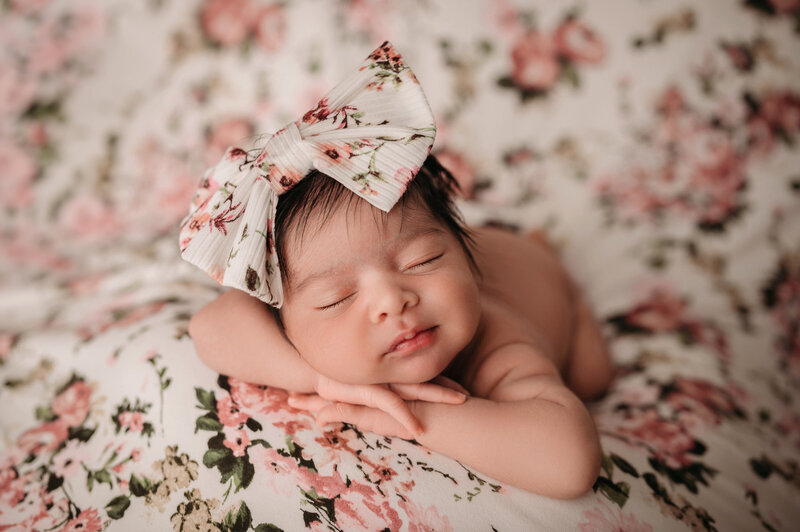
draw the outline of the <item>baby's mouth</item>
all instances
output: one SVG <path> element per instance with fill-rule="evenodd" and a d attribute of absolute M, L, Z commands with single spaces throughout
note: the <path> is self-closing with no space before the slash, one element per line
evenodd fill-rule
<path fill-rule="evenodd" d="M 435 326 L 426 329 L 412 330 L 402 334 L 396 338 L 394 343 L 391 347 L 385 354 L 388 355 L 404 355 L 409 354 L 423 347 L 430 345 L 435 337 L 435 331 L 439 326 Z"/>

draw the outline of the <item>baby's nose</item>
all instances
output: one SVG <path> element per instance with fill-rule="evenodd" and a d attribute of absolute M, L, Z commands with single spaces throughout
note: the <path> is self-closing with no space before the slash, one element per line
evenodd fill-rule
<path fill-rule="evenodd" d="M 384 277 L 377 280 L 370 288 L 370 315 L 372 323 L 379 323 L 389 317 L 400 316 L 408 309 L 418 304 L 420 298 L 415 291 L 401 282 L 391 277 Z"/>

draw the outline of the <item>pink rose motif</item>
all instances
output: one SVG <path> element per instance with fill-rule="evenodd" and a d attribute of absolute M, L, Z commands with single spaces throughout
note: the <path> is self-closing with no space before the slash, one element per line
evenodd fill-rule
<path fill-rule="evenodd" d="M 632 426 L 624 426 L 617 429 L 621 433 L 633 436 L 641 442 L 653 448 L 657 457 L 663 460 L 669 467 L 678 468 L 691 463 L 684 455 L 694 447 L 694 439 L 686 432 L 681 424 L 674 421 L 662 419 L 655 410 L 650 409 L 643 412 L 638 412 L 630 422 Z"/>
<path fill-rule="evenodd" d="M 4 360 L 10 352 L 16 340 L 16 336 L 9 333 L 0 333 L 0 361 Z"/>
<path fill-rule="evenodd" d="M 406 167 L 400 167 L 396 172 L 394 176 L 394 180 L 401 184 L 401 189 L 403 193 L 406 190 L 409 182 L 414 178 L 419 170 L 419 167 L 415 167 L 410 169 Z"/>
<path fill-rule="evenodd" d="M 264 403 L 265 397 L 265 387 L 263 386 L 250 383 L 233 378 L 229 378 L 228 382 L 230 387 L 230 398 L 238 407 L 247 409 L 251 411 L 256 411 Z"/>
<path fill-rule="evenodd" d="M 234 46 L 243 42 L 249 35 L 253 27 L 254 21 L 255 8 L 249 0 L 210 0 L 201 8 L 200 19 L 202 28 L 209 39 L 223 46 Z"/>
<path fill-rule="evenodd" d="M 698 379 L 679 378 L 674 382 L 676 390 L 668 394 L 667 401 L 676 411 L 689 414 L 685 419 L 691 422 L 697 421 L 707 425 L 718 425 L 720 421 L 720 413 L 730 415 L 737 409 L 723 390 L 705 381 Z M 684 420 L 684 415 L 680 418 Z"/>
<path fill-rule="evenodd" d="M 235 457 L 241 457 L 245 455 L 247 447 L 250 443 L 250 438 L 246 431 L 226 426 L 223 429 L 225 440 L 223 441 L 223 445 L 232 451 Z"/>
<path fill-rule="evenodd" d="M 255 30 L 256 39 L 263 49 L 269 52 L 277 51 L 281 46 L 285 39 L 286 25 L 284 9 L 280 4 L 274 4 L 272 5 L 262 6 L 258 12 Z"/>
<path fill-rule="evenodd" d="M 36 428 L 30 429 L 22 434 L 17 441 L 17 446 L 26 454 L 38 455 L 42 452 L 48 452 L 58 448 L 68 435 L 68 427 L 64 421 L 59 418 L 54 421 L 48 422 Z"/>
<path fill-rule="evenodd" d="M 653 532 L 653 527 L 646 523 L 641 523 L 631 514 L 624 513 L 621 509 L 612 505 L 609 506 L 600 501 L 597 506 L 591 510 L 584 510 L 583 515 L 586 520 L 578 524 L 580 532 L 617 532 L 621 531 L 630 532 Z"/>
<path fill-rule="evenodd" d="M 6 138 L 0 138 L 0 165 L 3 169 L 4 192 L 0 197 L 0 206 L 8 207 L 18 209 L 28 206 L 33 198 L 32 189 L 33 179 L 38 169 L 34 159 L 16 143 Z"/>
<path fill-rule="evenodd" d="M 75 382 L 55 397 L 51 405 L 51 409 L 54 414 L 58 416 L 60 421 L 64 422 L 67 426 L 72 427 L 79 426 L 85 419 L 90 409 L 89 400 L 92 390 L 84 381 L 80 380 Z"/>
<path fill-rule="evenodd" d="M 651 291 L 647 299 L 635 307 L 626 317 L 628 323 L 656 332 L 673 331 L 679 328 L 684 320 L 683 316 L 685 312 L 686 302 L 678 296 L 669 286 L 655 286 Z"/>
<path fill-rule="evenodd" d="M 435 505 L 433 505 L 422 508 L 413 503 L 411 500 L 402 499 L 398 499 L 398 505 L 404 510 L 408 517 L 408 528 L 409 532 L 425 532 L 433 530 L 444 532 L 449 532 L 453 530 L 448 517 L 445 515 L 440 515 Z"/>
<path fill-rule="evenodd" d="M 589 63 L 598 63 L 605 57 L 605 45 L 602 41 L 594 32 L 574 18 L 570 18 L 564 22 L 556 29 L 553 39 L 559 54 L 568 59 L 576 62 Z"/>
<path fill-rule="evenodd" d="M 380 530 L 384 529 L 399 530 L 402 523 L 396 510 L 391 507 L 388 500 L 379 501 L 375 500 L 375 493 L 370 485 L 352 482 L 344 492 L 334 499 L 334 506 L 337 519 L 337 525 L 344 530 Z"/>
<path fill-rule="evenodd" d="M 796 10 L 800 7 L 800 0 L 769 0 L 769 2 L 777 14 L 782 14 L 789 13 Z"/>
<path fill-rule="evenodd" d="M 53 472 L 64 478 L 68 478 L 81 471 L 81 464 L 84 459 L 88 458 L 88 454 L 85 450 L 85 444 L 78 440 L 73 439 L 68 441 L 65 447 L 53 456 Z"/>
<path fill-rule="evenodd" d="M 454 151 L 448 150 L 444 150 L 436 154 L 437 161 L 451 173 L 459 185 L 461 196 L 466 199 L 472 199 L 477 179 L 475 172 L 467 160 L 460 154 Z"/>
<path fill-rule="evenodd" d="M 118 419 L 121 427 L 133 433 L 138 433 L 142 431 L 144 423 L 142 413 L 140 412 L 123 411 L 119 414 Z"/>
<path fill-rule="evenodd" d="M 205 159 L 206 164 L 213 165 L 225 154 L 228 147 L 237 145 L 253 134 L 253 125 L 249 120 L 242 118 L 232 118 L 221 122 L 213 126 L 206 142 Z"/>
<path fill-rule="evenodd" d="M 24 72 L 12 64 L 0 69 L 0 117 L 10 116 L 23 111 L 34 101 L 37 96 L 40 83 L 38 79 L 30 73 Z"/>
<path fill-rule="evenodd" d="M 560 73 L 560 67 L 557 59 L 555 47 L 551 38 L 535 31 L 529 31 L 520 38 L 512 50 L 511 55 L 513 66 L 511 77 L 515 85 L 525 90 L 547 90 L 556 82 Z"/>
<path fill-rule="evenodd" d="M 81 512 L 78 516 L 71 520 L 62 528 L 60 532 L 96 532 L 101 530 L 103 526 L 101 518 L 98 515 L 98 511 L 94 508 L 88 508 Z"/>
<path fill-rule="evenodd" d="M 236 427 L 247 421 L 248 416 L 240 411 L 237 405 L 233 401 L 230 395 L 227 395 L 218 400 L 216 407 L 219 419 L 222 424 L 229 427 Z"/>
<path fill-rule="evenodd" d="M 105 240 L 119 233 L 123 227 L 112 207 L 95 195 L 87 193 L 80 193 L 68 201 L 59 214 L 59 223 L 64 229 L 66 233 L 85 241 L 92 241 Z"/>
<path fill-rule="evenodd" d="M 323 172 L 327 169 L 336 168 L 348 163 L 347 162 L 352 156 L 353 148 L 347 144 L 343 143 L 326 143 L 320 145 L 315 149 L 322 153 L 318 161 L 318 169 Z"/>

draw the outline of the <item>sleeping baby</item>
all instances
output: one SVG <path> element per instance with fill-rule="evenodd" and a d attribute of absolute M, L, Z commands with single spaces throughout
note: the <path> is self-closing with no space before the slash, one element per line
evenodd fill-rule
<path fill-rule="evenodd" d="M 214 370 L 236 378 L 289 390 L 291 406 L 315 412 L 319 426 L 343 421 L 375 433 L 417 440 L 421 445 L 454 458 L 498 480 L 552 498 L 575 498 L 590 490 L 600 469 L 601 451 L 595 426 L 583 402 L 604 395 L 613 371 L 598 324 L 544 237 L 535 234 L 525 237 L 497 228 L 467 229 L 453 201 L 458 184 L 430 153 L 435 131 L 433 116 L 416 78 L 389 43 L 384 43 L 351 75 L 302 118 L 274 134 L 254 158 L 239 148 L 229 148 L 220 163 L 207 173 L 180 230 L 182 256 L 231 288 L 194 315 L 188 328 L 201 359 Z"/>

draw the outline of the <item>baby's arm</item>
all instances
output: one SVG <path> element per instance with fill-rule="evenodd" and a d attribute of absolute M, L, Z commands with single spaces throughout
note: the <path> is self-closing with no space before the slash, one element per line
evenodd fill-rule
<path fill-rule="evenodd" d="M 208 366 L 218 372 L 244 381 L 278 387 L 291 391 L 310 393 L 316 391 L 319 374 L 305 362 L 283 333 L 271 312 L 264 303 L 239 290 L 233 289 L 224 293 L 201 309 L 192 317 L 189 326 L 189 333 L 193 340 L 199 357 Z"/>
<path fill-rule="evenodd" d="M 463 403 L 465 397 L 457 390 L 435 383 L 391 385 L 354 385 L 339 383 L 319 373 L 306 362 L 284 335 L 279 325 L 265 304 L 241 291 L 234 289 L 226 292 L 197 312 L 190 321 L 189 330 L 199 357 L 206 365 L 218 372 L 244 381 L 276 387 L 305 394 L 317 394 L 327 400 L 368 406 L 388 413 L 412 433 L 417 434 L 422 428 L 418 419 L 414 417 L 405 400 L 435 401 L 456 404 Z"/>
<path fill-rule="evenodd" d="M 412 403 L 412 410 L 428 429 L 418 440 L 427 447 L 450 456 L 500 480 L 539 494 L 555 498 L 575 498 L 587 492 L 595 481 L 600 469 L 602 454 L 598 435 L 592 419 L 584 404 L 565 386 L 552 362 L 527 344 L 512 344 L 498 349 L 484 365 L 482 383 L 476 380 L 474 390 L 479 397 L 471 397 L 462 405 L 456 406 L 418 402 Z"/>
<path fill-rule="evenodd" d="M 427 429 L 415 439 L 426 447 L 459 460 L 499 480 L 545 496 L 562 499 L 579 497 L 590 489 L 598 476 L 602 455 L 599 440 L 592 418 L 583 403 L 563 383 L 553 363 L 527 344 L 509 344 L 494 351 L 482 365 L 471 388 L 475 395 L 459 406 L 421 401 L 410 402 L 411 409 Z M 379 411 L 353 405 L 310 405 L 312 409 L 319 410 L 318 423 L 342 421 L 354 424 L 365 430 L 403 435 L 402 429 Z"/>

